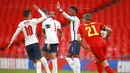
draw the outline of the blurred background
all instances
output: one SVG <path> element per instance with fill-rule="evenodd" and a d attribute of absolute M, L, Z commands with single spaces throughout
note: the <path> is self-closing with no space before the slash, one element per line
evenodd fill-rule
<path fill-rule="evenodd" d="M 71 70 L 71 69 L 67 63 L 64 58 L 65 57 L 69 47 L 70 46 L 66 43 L 69 41 L 70 37 L 69 21 L 64 18 L 61 14 L 56 8 L 56 4 L 58 0 L 0 0 L 0 73 L 3 73 L 2 69 L 34 69 L 32 62 L 28 58 L 25 48 L 24 42 L 24 38 L 23 33 L 20 33 L 16 40 L 15 41 L 12 45 L 8 51 L 6 48 L 10 41 L 12 36 L 14 33 L 19 23 L 19 22 L 23 20 L 23 10 L 27 9 L 31 9 L 32 15 L 32 17 L 36 18 L 40 17 L 40 15 L 33 7 L 34 4 L 38 5 L 41 9 L 45 8 L 49 11 L 53 10 L 55 11 L 57 15 L 56 19 L 60 21 L 64 35 L 65 35 L 65 40 L 60 41 L 58 55 L 58 64 L 59 70 Z M 59 0 L 61 7 L 64 11 L 68 13 L 68 10 L 70 6 L 75 6 L 78 8 L 78 12 L 77 16 L 81 19 L 82 15 L 86 13 L 92 13 L 93 15 L 93 21 L 100 22 L 105 24 L 112 28 L 112 33 L 108 40 L 107 41 L 108 47 L 107 54 L 106 54 L 109 61 L 111 67 L 117 72 L 117 71 L 122 73 L 126 72 L 130 73 L 130 55 L 130 26 L 129 28 L 130 22 L 130 0 Z M 81 46 L 81 51 L 80 53 L 82 69 L 84 71 L 96 71 L 96 68 L 93 61 L 92 60 L 91 52 L 86 52 Z M 40 47 L 42 48 L 44 41 L 43 35 L 42 32 L 41 25 L 40 23 L 37 27 L 37 31 L 39 43 Z M 51 69 L 51 65 L 50 63 L 50 67 Z"/>

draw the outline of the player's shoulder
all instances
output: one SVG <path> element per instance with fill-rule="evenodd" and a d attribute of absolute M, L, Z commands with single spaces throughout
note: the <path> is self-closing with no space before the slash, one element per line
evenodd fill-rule
<path fill-rule="evenodd" d="M 34 22 L 37 21 L 37 18 L 32 18 L 30 21 Z"/>
<path fill-rule="evenodd" d="M 79 28 L 84 27 L 84 24 L 81 24 L 80 23 Z"/>
<path fill-rule="evenodd" d="M 80 19 L 76 16 L 73 17 L 78 20 Z"/>
<path fill-rule="evenodd" d="M 89 24 L 94 24 L 99 25 L 103 23 L 98 22 L 92 22 Z"/>
<path fill-rule="evenodd" d="M 24 20 L 18 23 L 20 24 L 18 26 L 20 27 L 24 25 Z"/>
<path fill-rule="evenodd" d="M 55 20 L 56 23 L 61 23 L 57 20 Z"/>

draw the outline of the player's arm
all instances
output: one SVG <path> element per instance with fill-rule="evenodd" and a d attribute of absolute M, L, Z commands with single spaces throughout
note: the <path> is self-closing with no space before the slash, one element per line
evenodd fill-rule
<path fill-rule="evenodd" d="M 7 48 L 8 49 L 11 45 L 13 42 L 17 37 L 21 30 L 21 27 L 18 27 L 13 36 Z"/>
<path fill-rule="evenodd" d="M 58 29 L 59 33 L 60 31 L 61 40 L 64 39 L 64 35 L 61 29 Z"/>
<path fill-rule="evenodd" d="M 108 39 L 108 38 L 110 35 L 112 31 L 112 29 L 110 27 L 106 26 L 102 29 L 106 31 L 107 31 L 106 37 L 103 39 Z"/>
<path fill-rule="evenodd" d="M 61 38 L 61 40 L 64 39 L 64 35 L 61 29 L 61 25 L 60 22 L 57 22 L 57 28 L 60 34 Z"/>
<path fill-rule="evenodd" d="M 89 48 L 82 42 L 81 35 L 79 34 L 77 34 L 77 41 L 84 49 L 88 51 Z"/>
<path fill-rule="evenodd" d="M 43 35 L 46 40 L 46 33 L 44 28 L 42 28 Z"/>
<path fill-rule="evenodd" d="M 61 12 L 64 17 L 72 21 L 76 21 L 76 19 L 75 18 L 70 16 L 60 8 L 60 3 L 58 1 L 56 6 L 57 8 L 60 12 Z"/>
<path fill-rule="evenodd" d="M 38 6 L 34 5 L 34 8 L 40 13 L 42 17 L 38 18 L 36 22 L 37 24 L 45 20 L 46 20 L 47 16 L 42 12 Z"/>
<path fill-rule="evenodd" d="M 84 49 L 88 51 L 89 48 L 86 46 L 85 45 L 82 41 L 81 36 L 82 32 L 81 31 L 81 26 L 78 27 L 77 37 L 77 41 Z"/>

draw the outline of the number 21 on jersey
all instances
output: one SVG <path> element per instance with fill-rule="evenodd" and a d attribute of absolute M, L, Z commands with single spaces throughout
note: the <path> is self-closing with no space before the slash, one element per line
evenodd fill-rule
<path fill-rule="evenodd" d="M 99 35 L 99 34 L 96 29 L 95 25 L 90 26 L 85 27 L 85 30 L 89 31 L 88 32 L 88 37 L 90 37 L 94 36 Z M 92 31 L 93 29 L 94 33 L 92 33 Z"/>

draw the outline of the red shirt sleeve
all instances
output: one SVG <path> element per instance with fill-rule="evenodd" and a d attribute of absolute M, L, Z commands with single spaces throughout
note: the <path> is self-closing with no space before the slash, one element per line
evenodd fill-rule
<path fill-rule="evenodd" d="M 78 30 L 77 34 L 81 34 L 81 24 L 78 28 Z"/>
<path fill-rule="evenodd" d="M 98 23 L 100 24 L 100 28 L 101 30 L 105 28 L 106 26 L 106 25 L 102 23 Z"/>

